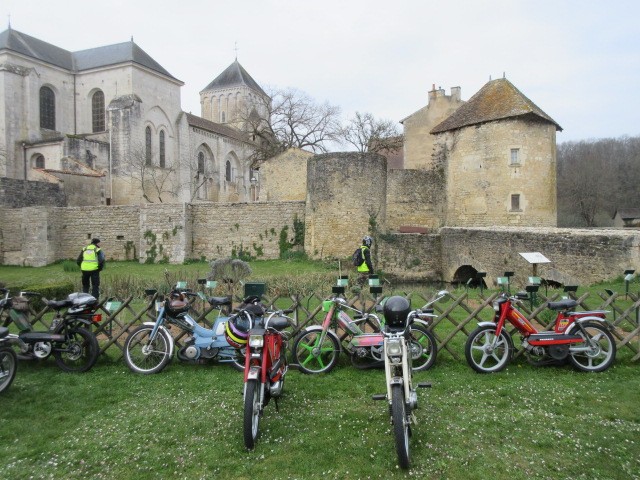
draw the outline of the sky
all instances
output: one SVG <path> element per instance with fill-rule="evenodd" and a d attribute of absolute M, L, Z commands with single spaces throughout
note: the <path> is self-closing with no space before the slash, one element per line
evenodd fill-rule
<path fill-rule="evenodd" d="M 8 27 L 73 52 L 132 40 L 182 83 L 181 100 L 183 110 L 200 116 L 199 92 L 236 59 L 265 90 L 276 88 L 296 88 L 318 102 L 340 106 L 345 121 L 357 112 L 370 112 L 377 118 L 399 121 L 428 104 L 428 93 L 434 85 L 449 95 L 451 87 L 460 86 L 463 100 L 467 100 L 491 79 L 505 77 L 564 128 L 557 136 L 558 142 L 640 135 L 640 3 L 636 0 L 308 0 L 114 0 L 95 2 L 84 0 L 0 0 L 0 32 Z"/>

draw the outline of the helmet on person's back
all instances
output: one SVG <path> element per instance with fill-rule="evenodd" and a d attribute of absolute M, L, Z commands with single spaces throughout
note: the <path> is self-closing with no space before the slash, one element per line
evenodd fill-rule
<path fill-rule="evenodd" d="M 367 235 L 368 236 L 363 237 L 362 244 L 368 247 L 371 247 L 373 241 L 372 237 Z"/>
<path fill-rule="evenodd" d="M 411 310 L 410 302 L 405 298 L 401 296 L 391 296 L 385 303 L 383 309 L 383 313 L 386 325 L 393 330 L 403 329 L 406 328 L 408 316 Z"/>

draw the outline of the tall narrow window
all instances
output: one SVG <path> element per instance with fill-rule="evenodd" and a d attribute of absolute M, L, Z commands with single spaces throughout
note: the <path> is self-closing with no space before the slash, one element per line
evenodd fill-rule
<path fill-rule="evenodd" d="M 519 165 L 520 163 L 519 149 L 518 148 L 514 148 L 510 150 L 510 164 L 513 165 Z"/>
<path fill-rule="evenodd" d="M 152 164 L 151 147 L 151 131 L 150 127 L 146 127 L 145 134 L 145 164 L 148 166 Z"/>
<path fill-rule="evenodd" d="M 105 125 L 105 106 L 104 93 L 101 91 L 96 91 L 92 97 L 92 130 L 94 133 L 98 132 L 102 132 L 106 130 Z"/>
<path fill-rule="evenodd" d="M 203 152 L 198 153 L 198 160 L 197 171 L 199 174 L 203 174 L 205 170 L 205 156 Z"/>
<path fill-rule="evenodd" d="M 162 168 L 166 167 L 165 166 L 165 134 L 163 130 L 161 130 L 159 136 L 159 166 Z"/>
<path fill-rule="evenodd" d="M 227 160 L 226 163 L 225 173 L 225 177 L 226 181 L 231 182 L 232 176 L 231 168 L 231 164 L 229 160 Z"/>
<path fill-rule="evenodd" d="M 225 111 L 221 112 L 221 123 L 225 123 L 226 119 L 225 121 L 225 112 L 223 112 Z"/>
<path fill-rule="evenodd" d="M 55 130 L 55 94 L 51 88 L 44 86 L 40 88 L 40 128 L 52 130 Z"/>
<path fill-rule="evenodd" d="M 520 194 L 512 194 L 511 197 L 511 211 L 521 211 L 520 204 Z"/>

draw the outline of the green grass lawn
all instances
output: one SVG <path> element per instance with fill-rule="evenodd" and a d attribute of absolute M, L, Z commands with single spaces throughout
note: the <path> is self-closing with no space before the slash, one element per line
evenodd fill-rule
<path fill-rule="evenodd" d="M 485 479 L 640 479 L 640 364 L 630 362 L 632 352 L 622 349 L 613 367 L 601 374 L 583 374 L 570 367 L 532 367 L 519 357 L 501 374 L 477 375 L 464 362 L 462 334 L 450 344 L 460 359 L 443 350 L 432 369 L 416 374 L 416 381 L 431 381 L 434 388 L 419 391 L 418 423 L 411 439 L 412 468 L 408 473 L 398 469 L 386 403 L 371 401 L 371 395 L 385 391 L 383 370 L 355 370 L 344 357 L 336 369 L 327 375 L 307 376 L 292 369 L 287 376 L 284 397 L 266 407 L 255 451 L 244 450 L 242 432 L 242 375 L 225 365 L 183 365 L 175 359 L 160 375 L 142 376 L 131 373 L 114 351 L 100 358 L 98 364 L 87 374 L 67 374 L 59 370 L 51 359 L 42 363 L 21 362 L 14 384 L 0 396 L 0 479 L 155 479 L 159 478 L 284 479 L 364 479 L 368 478 Z M 139 278 L 141 283 L 164 281 L 165 269 L 178 276 L 206 277 L 207 263 L 175 266 L 112 262 L 103 273 L 104 280 L 127 276 Z M 308 261 L 287 266 L 277 262 L 252 262 L 253 279 L 272 281 L 285 274 L 290 278 L 335 276 L 331 266 Z M 61 263 L 39 269 L 0 266 L 0 281 L 9 286 L 60 278 L 79 279 L 79 272 L 65 272 Z M 605 287 L 625 292 L 619 279 L 586 288 L 601 292 Z"/>

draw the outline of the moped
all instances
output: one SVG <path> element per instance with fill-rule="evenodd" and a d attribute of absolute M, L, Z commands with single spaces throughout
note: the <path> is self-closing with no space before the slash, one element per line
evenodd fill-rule
<path fill-rule="evenodd" d="M 338 326 L 345 332 L 346 341 L 344 349 L 354 366 L 361 369 L 382 366 L 384 361 L 383 348 L 383 336 L 381 332 L 366 333 L 364 329 L 365 322 L 376 327 L 385 323 L 375 314 L 359 310 L 349 305 L 344 296 L 345 286 L 332 286 L 332 298 L 323 302 L 323 310 L 326 314 L 322 324 L 310 326 L 303 329 L 296 338 L 293 345 L 293 359 L 302 373 L 312 374 L 329 372 L 336 366 L 342 347 L 341 340 L 335 331 Z M 431 321 L 427 314 L 416 317 L 410 328 L 410 348 L 413 359 L 413 371 L 426 370 L 434 364 L 437 354 L 437 345 L 435 337 L 428 329 Z M 354 319 L 350 317 L 347 311 L 353 312 Z"/>
<path fill-rule="evenodd" d="M 0 393 L 1 393 L 10 387 L 15 377 L 17 370 L 17 356 L 11 345 L 17 345 L 26 348 L 26 347 L 16 334 L 9 333 L 9 329 L 5 327 L 0 327 Z"/>
<path fill-rule="evenodd" d="M 244 408 L 243 429 L 244 444 L 247 449 L 254 449 L 259 431 L 259 423 L 265 407 L 272 397 L 278 409 L 277 400 L 283 392 L 285 377 L 288 370 L 288 365 L 286 355 L 286 348 L 288 336 L 283 330 L 296 323 L 293 319 L 286 315 L 294 311 L 294 309 L 271 311 L 267 317 L 252 319 L 248 327 L 248 338 L 246 346 L 243 397 Z"/>
<path fill-rule="evenodd" d="M 509 363 L 513 355 L 514 345 L 512 338 L 506 327 L 507 322 L 513 326 L 522 337 L 522 345 L 529 360 L 536 365 L 561 362 L 567 359 L 579 370 L 590 372 L 600 372 L 609 368 L 615 359 L 616 345 L 605 316 L 607 312 L 603 310 L 581 311 L 572 311 L 579 303 L 572 299 L 564 299 L 560 301 L 548 303 L 548 308 L 557 312 L 553 331 L 538 331 L 525 316 L 516 308 L 516 304 L 528 298 L 527 292 L 519 292 L 512 296 L 504 292 L 493 303 L 495 314 L 492 322 L 481 322 L 468 338 L 465 347 L 465 353 L 468 364 L 476 371 L 482 373 L 497 372 L 503 370 Z"/>
<path fill-rule="evenodd" d="M 43 360 L 53 355 L 59 368 L 68 372 L 86 372 L 96 363 L 99 353 L 99 345 L 95 335 L 90 329 L 92 325 L 96 325 L 102 320 L 102 314 L 96 313 L 99 303 L 97 299 L 86 293 L 72 293 L 63 300 L 49 300 L 43 297 L 43 302 L 56 312 L 48 331 L 34 331 L 28 316 L 29 311 L 28 302 L 29 297 L 42 295 L 32 292 L 20 292 L 20 296 L 13 298 L 9 297 L 9 290 L 3 287 L 0 291 L 6 296 L 0 301 L 0 316 L 5 315 L 3 326 L 7 326 L 13 322 L 19 329 L 18 337 L 23 345 L 18 355 L 19 359 L 32 359 Z"/>
<path fill-rule="evenodd" d="M 157 302 L 157 316 L 155 322 L 145 322 L 131 332 L 125 343 L 124 350 L 124 361 L 133 372 L 143 374 L 151 374 L 161 372 L 171 360 L 175 346 L 175 340 L 166 325 L 174 325 L 190 336 L 176 354 L 178 359 L 185 362 L 196 362 L 202 360 L 216 359 L 222 363 L 228 363 L 238 371 L 244 371 L 244 361 L 243 352 L 229 344 L 225 336 L 225 327 L 230 317 L 222 314 L 223 310 L 230 308 L 232 302 L 229 297 L 211 297 L 206 299 L 211 306 L 218 310 L 218 315 L 211 329 L 200 325 L 187 313 L 192 306 L 188 298 L 204 297 L 187 289 L 175 287 L 164 299 Z M 244 305 L 254 308 L 241 308 L 237 315 L 254 315 L 260 312 L 259 298 L 253 296 L 245 299 Z M 149 290 L 148 295 L 155 295 L 155 291 Z"/>
<path fill-rule="evenodd" d="M 387 299 L 383 307 L 383 313 L 385 320 L 385 325 L 381 327 L 383 339 L 383 351 L 386 385 L 386 394 L 378 394 L 373 396 L 373 400 L 386 400 L 388 403 L 399 466 L 404 469 L 410 468 L 410 455 L 409 438 L 411 434 L 411 425 L 416 423 L 414 411 L 418 406 L 417 388 L 426 388 L 431 387 L 431 383 L 413 383 L 413 357 L 410 350 L 411 338 L 411 324 L 422 315 L 433 315 L 433 310 L 428 307 L 449 293 L 441 290 L 434 299 L 422 308 L 417 310 L 411 310 L 409 301 L 402 296 L 394 296 Z"/>

